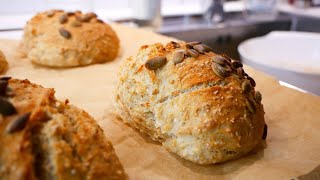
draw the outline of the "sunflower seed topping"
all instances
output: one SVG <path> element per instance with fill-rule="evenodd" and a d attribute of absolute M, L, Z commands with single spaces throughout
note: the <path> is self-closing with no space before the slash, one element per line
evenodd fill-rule
<path fill-rule="evenodd" d="M 244 93 L 247 93 L 251 91 L 251 86 L 249 82 L 247 81 L 243 81 L 241 87 Z"/>
<path fill-rule="evenodd" d="M 223 66 L 226 71 L 228 72 L 232 72 L 233 71 L 231 67 L 230 66 L 226 64 L 226 65 Z"/>
<path fill-rule="evenodd" d="M 0 95 L 5 95 L 7 89 L 8 83 L 8 81 L 4 80 L 0 80 Z"/>
<path fill-rule="evenodd" d="M 97 17 L 98 16 L 94 13 L 88 13 L 86 14 L 81 16 L 80 19 L 82 22 L 88 22 L 93 18 Z"/>
<path fill-rule="evenodd" d="M 198 44 L 198 45 L 193 46 L 193 47 L 198 53 L 203 54 L 205 53 L 205 51 L 204 47 Z"/>
<path fill-rule="evenodd" d="M 189 44 L 185 44 L 185 47 L 188 49 L 193 49 L 193 46 Z"/>
<path fill-rule="evenodd" d="M 196 58 L 200 55 L 199 54 L 196 50 L 192 49 L 187 49 L 187 53 L 191 56 L 195 58 Z"/>
<path fill-rule="evenodd" d="M 255 83 L 254 79 L 249 76 L 247 76 L 247 78 L 250 82 L 250 83 L 254 88 L 256 85 L 256 81 Z"/>
<path fill-rule="evenodd" d="M 191 42 L 186 43 L 190 45 L 193 46 L 197 45 L 202 43 L 198 41 L 193 41 Z"/>
<path fill-rule="evenodd" d="M 104 23 L 104 21 L 100 19 L 96 19 L 96 22 L 99 23 Z"/>
<path fill-rule="evenodd" d="M 186 53 L 186 51 L 182 50 L 177 50 L 179 51 L 175 51 L 173 55 L 173 61 L 175 65 L 181 63 L 183 60 Z"/>
<path fill-rule="evenodd" d="M 232 61 L 231 66 L 235 69 L 240 68 L 238 67 L 243 67 L 242 63 L 239 61 Z"/>
<path fill-rule="evenodd" d="M 68 17 L 67 14 L 62 14 L 59 18 L 60 25 L 61 24 L 63 24 L 67 22 L 68 21 Z"/>
<path fill-rule="evenodd" d="M 12 93 L 10 92 L 12 91 L 8 86 L 8 81 L 12 78 L 10 77 L 2 76 L 4 77 L 0 77 L 0 96 L 11 96 Z"/>
<path fill-rule="evenodd" d="M 211 66 L 213 71 L 218 77 L 223 78 L 227 76 L 227 72 L 225 70 L 222 66 L 218 64 L 213 62 Z"/>
<path fill-rule="evenodd" d="M 53 11 L 49 11 L 46 13 L 47 17 L 53 17 L 55 12 Z"/>
<path fill-rule="evenodd" d="M 0 97 L 0 114 L 5 115 L 12 115 L 16 113 L 16 109 L 15 108 L 12 104 L 11 102 L 4 98 Z"/>
<path fill-rule="evenodd" d="M 169 42 L 176 48 L 180 48 L 180 44 L 174 41 Z"/>
<path fill-rule="evenodd" d="M 251 100 L 246 98 L 245 101 L 246 106 L 251 113 L 254 113 L 255 111 L 256 110 L 254 105 L 251 101 Z"/>
<path fill-rule="evenodd" d="M 266 123 L 264 126 L 264 128 L 262 138 L 264 140 L 266 140 L 268 132 L 268 127 Z"/>
<path fill-rule="evenodd" d="M 11 79 L 11 77 L 3 76 L 4 77 L 0 77 L 0 80 L 4 80 L 7 81 Z"/>
<path fill-rule="evenodd" d="M 256 102 L 259 102 L 257 103 L 261 102 L 262 98 L 262 96 L 260 92 L 258 91 L 256 91 L 255 94 L 255 98 Z"/>
<path fill-rule="evenodd" d="M 9 87 L 7 87 L 5 94 L 7 97 L 11 97 L 15 96 L 15 94 L 13 90 Z"/>
<path fill-rule="evenodd" d="M 232 59 L 228 56 L 225 54 L 220 55 L 223 57 L 224 57 L 227 61 L 231 63 Z"/>
<path fill-rule="evenodd" d="M 93 18 L 96 18 L 98 16 L 94 13 L 92 12 L 87 14 Z"/>
<path fill-rule="evenodd" d="M 79 27 L 82 26 L 81 22 L 80 22 L 76 20 L 72 22 L 71 25 L 71 26 L 75 27 Z"/>
<path fill-rule="evenodd" d="M 237 74 L 239 77 L 243 77 L 243 71 L 244 73 L 243 68 L 239 67 L 238 69 L 237 67 Z"/>
<path fill-rule="evenodd" d="M 75 12 L 67 12 L 66 14 L 67 16 L 71 16 L 75 14 Z"/>
<path fill-rule="evenodd" d="M 23 129 L 24 128 L 26 124 L 29 119 L 31 113 L 29 112 L 30 113 L 26 113 L 20 116 L 16 119 L 8 124 L 7 129 L 6 127 L 6 132 L 9 133 L 13 133 Z"/>
<path fill-rule="evenodd" d="M 67 30 L 61 27 L 59 30 L 60 35 L 67 39 L 71 38 L 71 33 Z"/>
<path fill-rule="evenodd" d="M 155 70 L 161 67 L 166 64 L 167 60 L 166 57 L 162 56 L 159 56 L 152 58 L 148 60 L 145 64 L 145 67 L 150 70 Z"/>
<path fill-rule="evenodd" d="M 212 59 L 212 61 L 220 65 L 225 65 L 226 64 L 226 60 L 222 57 L 217 55 L 218 56 L 214 56 Z"/>

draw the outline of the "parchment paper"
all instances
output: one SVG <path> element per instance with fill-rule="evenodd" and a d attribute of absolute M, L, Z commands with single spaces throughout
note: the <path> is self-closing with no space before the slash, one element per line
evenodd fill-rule
<path fill-rule="evenodd" d="M 122 163 L 130 179 L 252 179 L 289 179 L 309 172 L 320 164 L 320 97 L 302 93 L 279 85 L 277 81 L 268 76 L 245 65 L 245 70 L 257 81 L 257 88 L 262 94 L 266 120 L 269 130 L 266 148 L 252 153 L 243 158 L 216 165 L 198 165 L 187 161 L 165 150 L 160 144 L 153 141 L 146 136 L 125 125 L 110 113 L 112 106 L 111 95 L 117 79 L 118 67 L 125 58 L 136 53 L 141 45 L 159 42 L 164 43 L 173 39 L 142 30 L 129 28 L 118 25 L 113 25 L 121 40 L 121 53 L 115 61 L 108 63 L 68 69 L 51 69 L 31 64 L 28 60 L 19 58 L 15 53 L 19 42 L 11 40 L 0 40 L 0 48 L 7 57 L 10 65 L 7 74 L 16 78 L 27 79 L 42 86 L 55 88 L 57 97 L 62 100 L 68 98 L 72 104 L 84 109 L 92 115 L 103 128 L 107 137 L 111 140 Z"/>

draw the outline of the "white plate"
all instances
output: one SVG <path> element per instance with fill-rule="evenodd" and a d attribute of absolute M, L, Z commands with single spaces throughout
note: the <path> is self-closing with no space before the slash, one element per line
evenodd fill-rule
<path fill-rule="evenodd" d="M 315 94 L 320 95 L 320 33 L 274 31 L 265 36 L 251 39 L 242 42 L 238 47 L 241 58 L 244 63 L 252 66 L 258 69 L 274 76 L 283 81 L 308 91 Z"/>

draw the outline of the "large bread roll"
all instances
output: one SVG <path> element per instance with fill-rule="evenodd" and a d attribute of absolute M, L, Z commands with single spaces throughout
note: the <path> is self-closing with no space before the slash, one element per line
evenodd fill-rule
<path fill-rule="evenodd" d="M 91 116 L 84 111 L 74 106 L 68 104 L 68 101 L 62 102 L 55 99 L 53 89 L 47 89 L 37 85 L 33 84 L 26 80 L 20 80 L 5 78 L 0 78 L 0 166 L 0 179 L 17 180 L 30 180 L 37 179 L 41 180 L 70 179 L 90 179 L 94 180 L 99 179 L 125 179 L 126 177 L 122 166 L 115 152 L 111 143 L 106 139 L 102 129 L 97 124 Z"/>
<path fill-rule="evenodd" d="M 22 42 L 22 52 L 28 59 L 37 64 L 54 67 L 66 67 L 81 66 L 110 61 L 117 57 L 119 50 L 119 40 L 117 35 L 113 29 L 109 25 L 98 19 L 94 13 L 89 13 L 85 14 L 79 11 L 73 12 L 66 12 L 58 10 L 53 10 L 36 14 L 24 27 L 24 34 Z"/>
<path fill-rule="evenodd" d="M 171 42 L 166 45 L 158 44 L 142 46 L 137 55 L 128 58 L 121 69 L 119 81 L 116 91 L 117 112 L 123 121 L 145 133 L 149 134 L 151 138 L 160 142 L 170 151 L 190 161 L 201 164 L 211 164 L 237 158 L 249 152 L 265 138 L 266 129 L 263 106 L 261 102 L 261 94 L 254 89 L 255 81 L 243 71 L 241 63 L 226 56 L 213 53 L 209 47 L 198 42 L 182 43 Z"/>

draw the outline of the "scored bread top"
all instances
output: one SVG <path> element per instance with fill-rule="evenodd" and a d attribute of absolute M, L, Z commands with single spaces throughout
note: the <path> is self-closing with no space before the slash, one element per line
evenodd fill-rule
<path fill-rule="evenodd" d="M 0 130 L 0 142 L 2 145 L 0 149 L 0 179 L 99 179 L 103 178 L 114 179 L 125 179 L 125 174 L 123 168 L 116 155 L 111 143 L 104 136 L 103 131 L 90 116 L 86 112 L 68 104 L 68 101 L 64 102 L 57 101 L 54 96 L 54 90 L 45 88 L 31 83 L 27 80 L 22 80 L 10 79 L 6 92 L 2 92 L 0 87 L 1 94 L 0 97 L 1 101 Z M 9 102 L 14 110 L 10 110 L 9 105 L 3 102 Z M 1 79 L 0 84 L 5 80 Z"/>
<path fill-rule="evenodd" d="M 73 12 L 67 12 L 59 10 L 52 10 L 36 14 L 27 24 L 24 29 L 24 34 L 22 42 L 23 52 L 32 62 L 46 66 L 59 67 L 68 67 L 86 65 L 96 63 L 100 63 L 112 60 L 118 55 L 119 49 L 119 38 L 112 28 L 101 20 L 93 13 L 89 13 L 85 14 L 79 11 Z"/>
<path fill-rule="evenodd" d="M 119 115 L 128 123 L 144 132 L 148 133 L 152 138 L 162 142 L 165 147 L 187 159 L 202 164 L 207 164 L 219 162 L 238 157 L 248 152 L 261 141 L 264 128 L 264 113 L 260 93 L 253 90 L 256 82 L 243 71 L 241 63 L 226 56 L 213 53 L 207 46 L 198 42 L 184 43 L 170 42 L 166 45 L 158 44 L 142 46 L 136 56 L 128 58 L 120 71 L 120 76 L 116 97 Z M 179 51 L 183 51 L 183 56 L 179 55 Z"/>

